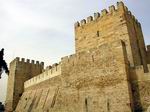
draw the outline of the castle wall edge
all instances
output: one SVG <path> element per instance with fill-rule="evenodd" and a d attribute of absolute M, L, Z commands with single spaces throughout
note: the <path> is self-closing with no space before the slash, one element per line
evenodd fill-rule
<path fill-rule="evenodd" d="M 147 111 L 148 106 L 149 107 L 150 102 L 149 98 L 150 100 L 150 93 L 149 95 L 150 87 L 149 89 L 150 81 L 150 72 L 144 73 L 144 69 L 143 65 L 140 65 L 133 68 L 130 68 L 130 76 L 131 80 L 130 78 L 131 82 L 130 80 L 132 87 L 132 93 L 134 100 L 134 105 L 135 111 L 142 110 L 143 112 Z M 146 65 L 148 66 L 148 70 L 150 71 L 150 64 Z"/>
<path fill-rule="evenodd" d="M 150 72 L 144 73 L 144 70 L 143 65 L 138 65 L 140 66 L 136 66 L 132 68 L 130 68 L 131 72 L 130 75 L 132 83 L 133 82 L 135 82 L 140 81 L 138 82 L 143 81 L 150 81 Z M 149 72 L 150 70 L 150 64 L 147 64 L 148 68 Z"/>
<path fill-rule="evenodd" d="M 147 63 L 150 64 L 150 45 L 147 45 Z"/>

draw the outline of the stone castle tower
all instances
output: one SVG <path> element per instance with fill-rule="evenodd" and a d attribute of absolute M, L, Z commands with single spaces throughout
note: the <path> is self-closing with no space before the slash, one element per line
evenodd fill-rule
<path fill-rule="evenodd" d="M 122 2 L 117 2 L 117 8 L 114 6 L 110 6 L 108 11 L 105 9 L 100 12 L 102 13 L 94 13 L 94 17 L 90 16 L 86 20 L 84 19 L 80 22 L 75 23 L 75 41 L 76 53 L 62 58 L 60 64 L 55 64 L 44 69 L 43 70 L 44 64 L 37 62 L 35 65 L 34 62 L 29 63 L 28 59 L 26 63 L 23 58 L 22 61 L 17 58 L 11 62 L 10 67 L 10 75 L 8 81 L 8 86 L 6 102 L 6 110 L 10 112 L 14 110 L 17 112 L 147 112 L 149 108 L 150 104 L 150 45 L 146 48 L 142 31 L 141 25 L 128 9 Z"/>
<path fill-rule="evenodd" d="M 147 71 L 146 52 L 145 45 L 143 37 L 143 35 L 140 23 L 139 23 L 131 13 L 122 3 L 119 3 L 117 4 L 118 8 L 116 11 L 115 6 L 110 6 L 109 9 L 109 13 L 106 9 L 102 10 L 101 15 L 99 13 L 95 13 L 94 16 L 94 18 L 91 16 L 87 18 L 87 22 L 84 18 L 81 22 L 82 23 L 77 22 L 75 25 L 76 45 L 76 51 L 77 53 L 88 50 L 92 48 L 97 47 L 105 43 L 111 42 L 119 39 L 124 41 L 124 42 L 126 46 L 126 50 L 128 55 L 128 59 L 130 63 L 131 66 L 144 65 L 144 69 L 146 73 Z"/>
<path fill-rule="evenodd" d="M 5 105 L 9 110 L 13 110 L 17 105 L 21 95 L 22 95 L 22 94 L 24 90 L 24 82 L 34 77 L 35 76 L 40 74 L 40 72 L 41 74 L 44 66 L 44 62 L 40 63 L 38 61 L 34 62 L 34 60 L 31 61 L 31 63 L 29 59 L 26 60 L 26 62 L 24 58 L 23 58 L 20 60 L 18 56 L 17 58 L 13 60 L 10 64 L 10 74 L 8 78 L 7 94 L 6 99 L 6 105 Z"/>

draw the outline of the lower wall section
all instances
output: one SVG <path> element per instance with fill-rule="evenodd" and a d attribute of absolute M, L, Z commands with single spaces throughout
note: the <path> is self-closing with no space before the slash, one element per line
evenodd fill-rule
<path fill-rule="evenodd" d="M 17 107 L 16 112 L 111 112 L 131 112 L 131 105 L 128 91 L 126 91 L 127 86 L 127 82 L 125 81 L 123 82 L 115 85 L 102 88 L 94 87 L 88 87 L 80 89 L 80 90 L 72 88 L 65 88 L 53 87 L 40 89 L 34 90 L 29 90 L 26 92 L 24 92 L 21 98 Z"/>
<path fill-rule="evenodd" d="M 150 81 L 143 81 L 141 82 L 135 82 L 132 84 L 133 86 L 132 90 L 133 89 L 134 102 L 136 111 L 147 112 L 145 111 L 150 112 L 148 111 L 147 110 L 150 105 Z"/>
<path fill-rule="evenodd" d="M 55 96 L 57 95 L 55 95 L 58 91 L 61 84 L 61 80 L 60 76 L 55 76 L 57 77 L 54 77 L 41 83 L 35 85 L 25 89 L 25 91 L 21 97 L 16 109 L 16 112 L 42 112 L 46 111 L 47 112 L 47 110 L 52 106 L 50 105 L 55 105 L 52 103 L 55 103 Z"/>
<path fill-rule="evenodd" d="M 27 92 L 24 92 L 24 94 L 22 96 L 16 109 L 16 112 L 43 112 L 48 110 L 48 108 L 50 108 L 53 102 L 52 102 L 54 98 L 53 98 L 56 93 L 55 90 L 59 89 L 57 88 L 53 87 L 55 88 L 48 88 L 35 90 L 31 90 Z"/>
<path fill-rule="evenodd" d="M 59 92 L 54 108 L 50 108 L 50 112 L 131 112 L 131 107 L 128 92 L 123 88 L 127 88 L 126 85 L 127 85 L 125 81 L 123 85 L 123 83 L 118 84 L 114 86 L 101 88 L 93 87 L 88 87 L 80 89 L 81 90 L 73 89 L 69 88 L 63 89 Z M 125 97 L 122 97 L 123 96 Z"/>

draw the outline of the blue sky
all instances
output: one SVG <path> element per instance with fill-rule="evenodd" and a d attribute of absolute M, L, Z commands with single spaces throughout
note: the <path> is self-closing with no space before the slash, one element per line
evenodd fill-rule
<path fill-rule="evenodd" d="M 74 23 L 77 21 L 87 17 L 91 15 L 95 12 L 99 12 L 103 9 L 113 4 L 117 4 L 115 3 L 119 0 L 0 0 L 0 48 L 5 48 L 5 58 L 9 64 L 9 62 L 16 57 L 22 57 L 42 61 L 44 61 L 46 65 L 53 64 L 51 63 L 59 62 L 61 57 L 67 55 L 74 53 Z M 150 44 L 150 34 L 149 30 L 150 22 L 150 16 L 148 11 L 150 10 L 150 0 L 124 0 L 125 3 L 135 16 L 141 22 L 145 39 L 146 44 Z M 3 79 L 0 79 L 0 94 L 0 101 L 4 101 L 5 99 L 6 86 L 7 82 L 7 77 L 3 75 Z"/>

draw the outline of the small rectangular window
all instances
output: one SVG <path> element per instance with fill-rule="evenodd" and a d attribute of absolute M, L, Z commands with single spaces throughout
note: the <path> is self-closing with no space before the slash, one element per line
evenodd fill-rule
<path fill-rule="evenodd" d="M 97 33 L 97 37 L 101 36 L 100 35 L 98 30 Z"/>

